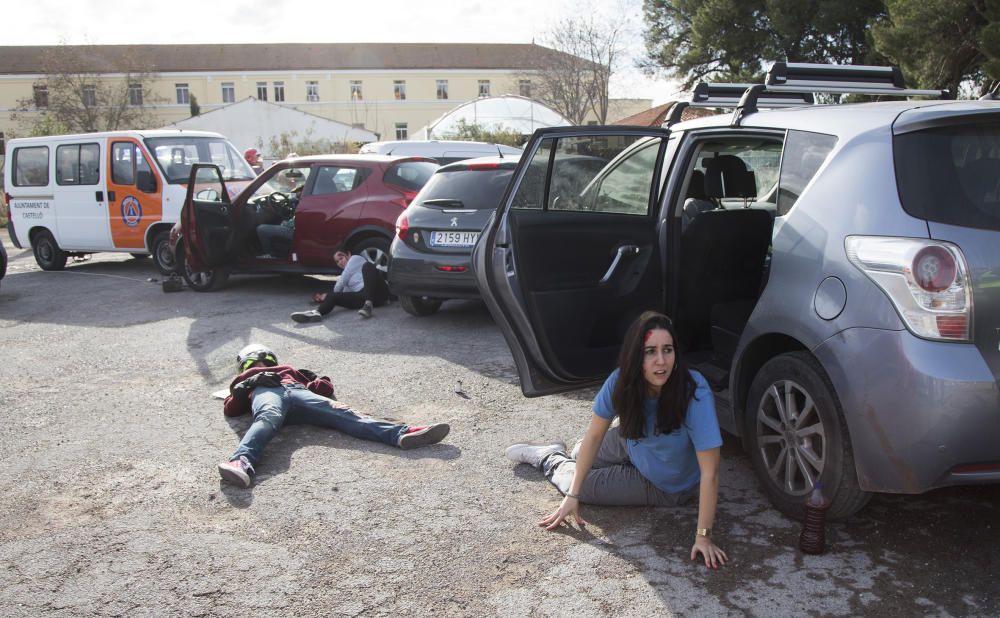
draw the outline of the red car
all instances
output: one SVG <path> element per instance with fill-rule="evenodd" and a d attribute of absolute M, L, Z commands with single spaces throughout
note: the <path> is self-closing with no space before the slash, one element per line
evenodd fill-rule
<path fill-rule="evenodd" d="M 395 221 L 438 167 L 435 160 L 421 157 L 398 157 L 363 155 L 319 155 L 283 160 L 268 169 L 236 196 L 229 193 L 218 165 L 197 164 L 192 168 L 188 191 L 179 221 L 170 235 L 179 271 L 191 288 L 205 292 L 223 286 L 230 273 L 338 274 L 340 270 L 333 261 L 334 250 L 344 247 L 372 261 L 382 269 L 387 269 L 389 245 L 395 231 Z"/>

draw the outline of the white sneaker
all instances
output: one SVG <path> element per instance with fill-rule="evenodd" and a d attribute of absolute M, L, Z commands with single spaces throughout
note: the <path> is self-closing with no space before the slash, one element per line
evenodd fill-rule
<path fill-rule="evenodd" d="M 317 310 L 307 310 L 309 311 L 304 311 L 292 313 L 290 317 L 294 321 L 299 323 L 321 322 L 324 316 Z"/>
<path fill-rule="evenodd" d="M 565 443 L 558 442 L 546 445 L 536 445 L 523 443 L 515 444 L 507 448 L 505 452 L 507 458 L 518 463 L 525 463 L 539 468 L 544 459 L 550 455 L 561 451 L 565 451 L 566 447 Z"/>

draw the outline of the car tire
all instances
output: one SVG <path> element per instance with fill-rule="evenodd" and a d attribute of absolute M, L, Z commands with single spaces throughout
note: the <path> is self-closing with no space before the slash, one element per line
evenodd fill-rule
<path fill-rule="evenodd" d="M 418 317 L 431 315 L 438 311 L 443 301 L 441 299 L 413 296 L 399 296 L 399 300 L 400 304 L 405 311 L 410 314 Z"/>
<path fill-rule="evenodd" d="M 360 255 L 370 262 L 374 263 L 381 272 L 387 273 L 390 260 L 389 248 L 391 244 L 389 240 L 380 236 L 369 236 L 358 241 L 352 244 L 351 253 L 355 255 Z"/>
<path fill-rule="evenodd" d="M 160 273 L 164 275 L 169 275 L 175 273 L 177 269 L 176 260 L 170 247 L 169 232 L 165 230 L 158 233 L 153 237 L 151 245 L 151 254 Z"/>
<path fill-rule="evenodd" d="M 67 255 L 58 245 L 51 233 L 47 230 L 42 230 L 34 237 L 32 245 L 34 256 L 38 264 L 43 270 L 50 271 L 55 271 L 62 270 L 65 266 L 67 259 Z"/>
<path fill-rule="evenodd" d="M 804 505 L 816 481 L 822 483 L 824 495 L 831 504 L 826 516 L 831 519 L 842 519 L 855 513 L 867 503 L 871 494 L 860 489 L 850 439 L 840 403 L 831 382 L 816 359 L 805 351 L 779 355 L 765 363 L 752 381 L 744 416 L 744 441 L 758 479 L 773 505 L 786 516 L 800 520 L 804 517 Z M 793 436 L 796 444 L 790 446 L 787 440 Z"/>
<path fill-rule="evenodd" d="M 224 286 L 228 279 L 229 273 L 227 269 L 217 269 L 201 271 L 193 271 L 185 258 L 183 268 L 181 274 L 188 287 L 199 292 L 209 292 L 217 290 Z"/>

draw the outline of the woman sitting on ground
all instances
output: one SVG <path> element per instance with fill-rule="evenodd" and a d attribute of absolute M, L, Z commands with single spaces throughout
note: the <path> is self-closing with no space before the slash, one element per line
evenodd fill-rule
<path fill-rule="evenodd" d="M 701 374 L 688 369 L 675 346 L 676 335 L 670 318 L 652 311 L 643 313 L 626 332 L 617 368 L 607 379 L 594 401 L 592 417 L 585 436 L 569 456 L 563 443 L 540 446 L 516 444 L 506 449 L 508 459 L 537 466 L 565 497 L 558 508 L 538 524 L 551 531 L 572 516 L 578 525 L 585 525 L 578 504 L 674 506 L 687 502 L 697 493 L 699 506 L 691 557 L 692 561 L 700 552 L 709 568 L 725 565 L 728 556 L 710 540 L 718 496 L 721 438 L 711 389 Z M 616 416 L 620 424 L 610 426 Z"/>

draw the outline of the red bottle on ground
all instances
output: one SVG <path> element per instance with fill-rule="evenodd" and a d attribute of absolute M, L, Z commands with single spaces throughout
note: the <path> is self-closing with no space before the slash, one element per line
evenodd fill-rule
<path fill-rule="evenodd" d="M 808 554 L 821 554 L 825 549 L 825 524 L 826 512 L 830 505 L 829 501 L 825 497 L 822 492 L 822 483 L 816 483 L 810 496 L 804 506 L 805 515 L 799 545 L 801 552 Z"/>

